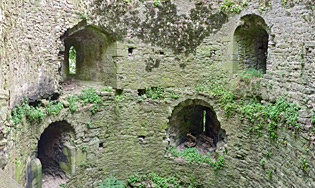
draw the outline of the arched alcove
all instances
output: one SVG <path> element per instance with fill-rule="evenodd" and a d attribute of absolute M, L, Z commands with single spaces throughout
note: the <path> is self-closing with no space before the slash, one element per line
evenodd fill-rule
<path fill-rule="evenodd" d="M 106 85 L 114 87 L 116 86 L 116 75 L 117 71 L 115 63 L 112 57 L 116 56 L 116 49 L 117 49 L 115 41 L 111 37 L 100 30 L 100 29 L 93 26 L 88 26 L 80 27 L 78 26 L 68 31 L 63 38 L 65 46 L 64 62 L 63 69 L 63 76 L 65 80 L 70 80 L 95 81 L 102 82 Z M 75 73 L 72 69 L 71 65 L 73 57 L 73 49 L 75 49 Z"/>
<path fill-rule="evenodd" d="M 65 170 L 61 168 L 61 163 L 65 164 L 69 164 L 71 163 L 70 159 L 69 152 L 65 152 L 65 145 L 72 145 L 69 143 L 74 142 L 74 131 L 68 123 L 64 121 L 59 121 L 61 122 L 56 122 L 49 125 L 42 134 L 38 143 L 37 157 L 40 161 L 42 168 L 43 187 L 48 186 L 53 182 L 63 183 L 66 181 L 66 174 Z"/>
<path fill-rule="evenodd" d="M 250 68 L 253 68 L 257 70 L 261 70 L 264 73 L 266 73 L 266 66 L 268 46 L 269 37 L 267 24 L 266 26 L 264 19 L 259 16 L 255 15 L 247 15 L 241 18 L 242 24 L 236 28 L 234 35 L 234 52 L 233 61 L 238 64 L 238 70 L 242 70 Z"/>
<path fill-rule="evenodd" d="M 220 123 L 217 118 L 216 114 L 213 109 L 209 104 L 204 101 L 195 99 L 197 100 L 187 100 L 181 103 L 175 107 L 170 118 L 169 125 L 169 132 L 170 144 L 181 148 L 188 147 L 195 147 L 200 150 L 207 152 L 214 151 L 218 142 L 224 141 L 225 137 L 225 131 L 221 128 Z"/>

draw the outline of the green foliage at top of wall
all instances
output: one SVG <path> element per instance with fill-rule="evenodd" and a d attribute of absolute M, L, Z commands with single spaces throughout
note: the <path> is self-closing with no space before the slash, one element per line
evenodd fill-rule
<path fill-rule="evenodd" d="M 245 1 L 247 0 L 241 2 L 240 0 L 239 2 L 232 0 L 224 0 L 221 4 L 220 10 L 223 12 L 228 13 L 240 13 L 242 11 L 242 7 L 246 7 L 248 5 L 248 1 Z"/>
<path fill-rule="evenodd" d="M 90 88 L 82 90 L 80 95 L 78 96 L 81 101 L 82 101 L 82 105 L 86 105 L 88 103 L 97 104 L 102 102 L 102 101 L 98 94 L 97 94 L 95 89 L 93 88 Z"/>
<path fill-rule="evenodd" d="M 181 157 L 189 161 L 189 163 L 195 163 L 199 164 L 203 163 L 211 165 L 215 171 L 215 173 L 218 169 L 222 169 L 224 166 L 224 154 L 220 155 L 216 160 L 210 156 L 210 152 L 205 155 L 201 154 L 197 149 L 193 147 L 191 148 L 187 148 L 181 151 L 178 150 L 175 146 L 171 146 L 168 150 L 167 153 L 169 153 L 174 157 L 176 158 Z"/>
<path fill-rule="evenodd" d="M 231 88 L 226 88 L 221 85 L 213 83 L 209 83 L 202 85 L 197 85 L 196 88 L 197 93 L 200 92 L 210 92 L 214 96 L 218 96 L 220 104 L 224 109 L 227 118 L 233 114 L 239 114 L 241 119 L 241 120 L 248 119 L 254 126 L 249 128 L 249 132 L 255 132 L 259 135 L 263 135 L 262 131 L 265 127 L 271 139 L 275 139 L 278 137 L 276 132 L 278 127 L 283 125 L 294 132 L 299 130 L 298 116 L 298 112 L 300 108 L 295 104 L 289 102 L 283 97 L 279 96 L 275 103 L 266 103 L 264 104 L 256 98 L 252 98 L 246 101 L 238 98 Z M 261 73 L 253 70 L 245 71 L 239 76 L 242 78 L 251 79 L 255 79 L 261 77 Z"/>
<path fill-rule="evenodd" d="M 42 121 L 45 116 L 54 115 L 58 115 L 64 107 L 63 103 L 59 101 L 49 101 L 49 102 L 44 108 L 39 105 L 35 107 L 28 104 L 28 99 L 24 97 L 21 104 L 16 106 L 12 111 L 12 115 L 10 117 L 14 124 L 15 125 L 19 124 L 24 116 L 28 119 L 27 120 L 31 122 L 37 120 Z M 69 102 L 69 108 L 71 112 L 74 112 L 78 109 L 80 101 L 82 105 L 83 107 L 89 103 L 93 105 L 89 108 L 93 114 L 99 111 L 99 107 L 98 105 L 103 102 L 102 101 L 100 97 L 96 92 L 96 90 L 92 88 L 87 88 L 89 89 L 82 90 L 80 95 L 71 95 L 67 96 L 66 100 Z"/>

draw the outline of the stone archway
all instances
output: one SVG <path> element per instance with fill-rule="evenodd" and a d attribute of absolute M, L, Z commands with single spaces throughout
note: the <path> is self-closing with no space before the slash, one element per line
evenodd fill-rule
<path fill-rule="evenodd" d="M 202 100 L 196 99 L 190 99 L 180 103 L 177 107 L 175 107 L 170 118 L 169 123 L 169 134 L 170 144 L 176 146 L 180 148 L 191 147 L 195 147 L 199 150 L 204 152 L 208 152 L 215 151 L 216 147 L 219 142 L 225 142 L 225 131 L 221 127 L 220 123 L 217 118 L 216 114 L 212 107 L 206 102 Z"/>
<path fill-rule="evenodd" d="M 246 69 L 251 68 L 258 70 L 260 70 L 264 73 L 266 73 L 266 66 L 269 36 L 268 32 L 268 28 L 263 18 L 257 15 L 247 15 L 241 18 L 241 20 L 244 23 L 237 27 L 234 33 L 234 60 L 238 65 L 238 70 L 242 70 Z"/>
<path fill-rule="evenodd" d="M 59 121 L 51 124 L 47 127 L 41 135 L 38 144 L 37 157 L 39 160 L 42 167 L 42 188 L 48 187 L 52 188 L 55 187 L 59 187 L 60 183 L 65 183 L 67 179 L 66 176 L 72 173 L 72 167 L 75 161 L 72 160 L 74 152 L 69 152 L 70 149 L 75 150 L 75 147 L 71 146 L 70 142 L 74 142 L 74 131 L 72 127 L 67 122 L 63 121 Z"/>

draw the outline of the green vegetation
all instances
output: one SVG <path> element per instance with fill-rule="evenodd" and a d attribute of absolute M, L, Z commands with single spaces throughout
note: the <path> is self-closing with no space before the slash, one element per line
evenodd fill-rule
<path fill-rule="evenodd" d="M 160 88 L 148 88 L 147 90 L 146 88 L 146 93 L 145 93 L 148 98 L 157 99 L 164 99 L 165 97 L 164 89 Z"/>
<path fill-rule="evenodd" d="M 240 13 L 242 11 L 242 7 L 246 7 L 248 4 L 248 2 L 247 1 L 237 2 L 233 0 L 224 0 L 221 4 L 220 10 L 222 11 L 220 12 L 231 13 Z"/>
<path fill-rule="evenodd" d="M 260 160 L 260 164 L 262 167 L 263 169 L 265 166 L 265 159 L 263 158 Z"/>
<path fill-rule="evenodd" d="M 60 184 L 58 185 L 62 188 L 66 188 L 67 187 L 66 184 Z"/>
<path fill-rule="evenodd" d="M 88 103 L 89 103 L 93 104 L 90 110 L 91 110 L 92 114 L 94 114 L 99 111 L 99 107 L 98 104 L 102 103 L 102 101 L 99 95 L 97 94 L 95 89 L 93 88 L 87 88 L 89 89 L 82 90 L 80 95 L 78 96 L 81 101 L 82 101 L 82 105 L 84 106 Z"/>
<path fill-rule="evenodd" d="M 155 7 L 159 7 L 162 6 L 161 1 L 162 0 L 154 0 L 153 4 Z"/>
<path fill-rule="evenodd" d="M 189 163 L 194 163 L 198 164 L 205 163 L 210 165 L 214 167 L 215 173 L 218 169 L 222 169 L 224 165 L 224 154 L 220 155 L 215 161 L 212 157 L 211 158 L 209 153 L 208 153 L 205 155 L 201 154 L 197 149 L 193 147 L 191 148 L 187 148 L 180 152 L 176 147 L 172 146 L 168 149 L 167 153 L 170 153 L 172 156 L 176 158 L 181 157 L 189 161 Z"/>
<path fill-rule="evenodd" d="M 46 116 L 54 115 L 58 115 L 64 107 L 63 103 L 59 101 L 49 101 L 49 102 L 44 108 L 39 105 L 35 107 L 28 104 L 28 99 L 25 97 L 20 105 L 17 105 L 12 111 L 10 118 L 13 122 L 15 126 L 16 125 L 19 124 L 22 120 L 23 116 L 25 116 L 27 120 L 31 122 L 37 120 L 41 121 Z M 93 115 L 94 114 L 99 111 L 99 104 L 103 102 L 102 101 L 100 97 L 93 88 L 89 88 L 85 90 L 82 90 L 80 95 L 78 97 L 77 95 L 67 96 L 66 100 L 69 102 L 69 108 L 71 112 L 75 112 L 78 108 L 79 104 L 80 101 L 83 107 L 89 103 L 93 105 L 90 108 L 90 109 Z"/>
<path fill-rule="evenodd" d="M 109 86 L 104 86 L 102 89 L 102 91 L 112 92 L 113 90 L 113 88 Z"/>
<path fill-rule="evenodd" d="M 78 108 L 78 100 L 79 98 L 75 95 L 70 95 L 72 96 L 67 96 L 67 98 L 66 98 L 69 103 L 69 108 L 72 113 L 76 111 Z"/>
<path fill-rule="evenodd" d="M 45 115 L 58 115 L 63 108 L 64 107 L 62 103 L 63 102 L 51 101 L 50 101 L 48 105 L 46 107 L 45 111 Z"/>
<path fill-rule="evenodd" d="M 304 170 L 302 171 L 307 172 L 309 165 L 307 162 L 307 160 L 303 157 L 301 157 L 300 160 L 300 167 Z"/>
<path fill-rule="evenodd" d="M 266 103 L 264 104 L 254 97 L 246 101 L 244 100 L 237 100 L 237 96 L 233 93 L 231 89 L 224 88 L 220 85 L 211 83 L 207 85 L 196 85 L 196 92 L 210 92 L 214 96 L 218 96 L 220 104 L 225 110 L 225 114 L 227 118 L 234 114 L 239 114 L 242 121 L 246 119 L 250 121 L 254 125 L 247 130 L 251 133 L 255 133 L 259 136 L 263 135 L 263 130 L 266 129 L 271 139 L 277 139 L 277 128 L 283 126 L 291 130 L 294 132 L 299 131 L 300 127 L 298 123 L 298 110 L 301 108 L 296 105 L 287 101 L 287 100 L 280 96 L 275 103 Z M 240 78 L 244 81 L 252 79 L 260 78 L 262 75 L 261 71 L 254 70 L 252 69 L 248 69 L 240 74 Z"/>
<path fill-rule="evenodd" d="M 273 173 L 272 169 L 269 169 L 268 172 L 268 176 L 270 180 L 272 177 L 272 173 Z"/>
<path fill-rule="evenodd" d="M 181 96 L 179 94 L 173 91 L 171 92 L 170 93 L 170 97 L 173 99 L 177 99 Z"/>
<path fill-rule="evenodd" d="M 253 68 L 248 68 L 250 69 L 245 69 L 244 71 L 240 72 L 239 77 L 242 79 L 246 79 L 261 78 L 263 75 L 263 71 L 261 70 L 257 70 Z"/>
<path fill-rule="evenodd" d="M 98 188 L 122 188 L 126 187 L 126 185 L 123 181 L 119 180 L 117 180 L 117 179 L 113 177 L 108 177 L 110 178 L 107 178 L 105 182 L 102 182 L 100 183 Z"/>
<path fill-rule="evenodd" d="M 135 187 L 140 188 L 153 187 L 153 184 L 155 188 L 179 188 L 184 186 L 182 185 L 185 185 L 181 182 L 175 177 L 172 176 L 168 177 L 162 177 L 157 174 L 153 172 L 152 172 L 148 175 L 139 176 L 138 174 L 129 176 L 128 181 L 128 187 Z M 189 185 L 183 187 L 185 187 L 195 187 L 191 184 Z"/>
<path fill-rule="evenodd" d="M 287 0 L 281 0 L 281 4 L 282 6 L 286 6 L 287 2 Z"/>

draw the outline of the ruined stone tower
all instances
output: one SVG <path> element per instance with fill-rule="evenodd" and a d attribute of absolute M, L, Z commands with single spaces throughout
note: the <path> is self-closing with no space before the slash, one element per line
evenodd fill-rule
<path fill-rule="evenodd" d="M 56 187 L 105 187 L 107 178 L 114 178 L 130 187 L 160 185 L 152 174 L 166 178 L 170 187 L 246 187 L 315 187 L 315 31 L 314 0 L 125 0 L 1 0 L 0 5 L 0 187 L 25 187 L 29 188 Z M 130 180 L 139 175 L 144 179 Z"/>

